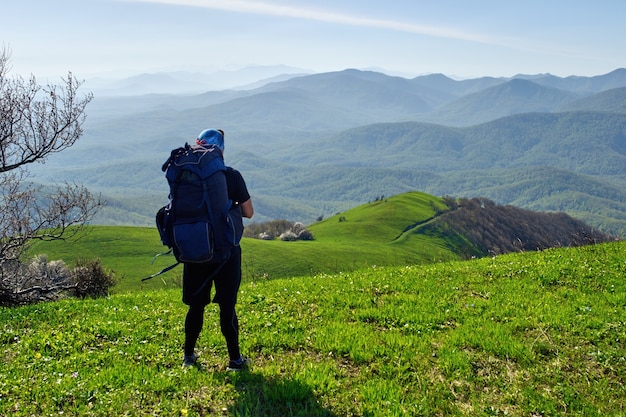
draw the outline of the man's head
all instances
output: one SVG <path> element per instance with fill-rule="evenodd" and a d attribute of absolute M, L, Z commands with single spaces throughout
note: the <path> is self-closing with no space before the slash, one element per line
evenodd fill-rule
<path fill-rule="evenodd" d="M 224 149 L 224 134 L 223 130 L 217 129 L 206 129 L 201 132 L 198 136 L 196 140 L 196 145 L 215 145 L 223 151 Z"/>

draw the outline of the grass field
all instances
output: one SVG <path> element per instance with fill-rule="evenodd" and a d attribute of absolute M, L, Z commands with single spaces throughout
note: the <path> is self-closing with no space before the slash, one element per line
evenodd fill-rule
<path fill-rule="evenodd" d="M 233 374 L 225 372 L 226 349 L 218 327 L 216 308 L 210 308 L 198 346 L 203 368 L 181 370 L 184 310 L 178 288 L 127 292 L 96 300 L 68 300 L 0 310 L 0 416 L 64 416 L 440 416 L 616 416 L 625 415 L 626 341 L 626 243 L 619 243 L 500 256 L 494 258 L 391 267 L 370 266 L 357 271 L 244 282 L 239 303 L 243 351 L 255 361 L 251 373 Z"/>
<path fill-rule="evenodd" d="M 453 252 L 454 242 L 403 232 L 404 228 L 416 222 L 427 220 L 435 214 L 435 207 L 444 208 L 441 200 L 427 194 L 414 192 L 367 204 L 329 218 L 309 227 L 316 239 L 312 241 L 283 242 L 279 240 L 269 241 L 246 239 L 242 240 L 244 281 L 306 276 L 322 273 L 336 273 L 357 270 L 376 265 L 412 265 L 460 258 Z M 168 249 L 161 245 L 156 228 L 94 226 L 77 241 L 36 242 L 29 254 L 45 253 L 49 259 L 61 259 L 71 265 L 79 258 L 101 259 L 104 266 L 116 272 L 119 277 L 119 284 L 113 289 L 114 293 L 165 288 L 175 286 L 180 282 L 181 266 L 155 279 L 141 283 L 141 279 L 154 273 L 176 261 L 172 256 L 159 257 L 151 264 L 155 255 Z"/>
<path fill-rule="evenodd" d="M 73 416 L 505 416 L 625 416 L 626 348 L 626 242 L 459 261 L 452 249 L 458 242 L 415 234 L 406 226 L 430 220 L 442 201 L 420 193 L 411 193 L 358 207 L 310 226 L 316 240 L 295 242 L 244 240 L 244 279 L 239 300 L 242 350 L 254 360 L 252 372 L 237 374 L 225 372 L 226 350 L 219 328 L 216 305 L 207 309 L 204 329 L 198 344 L 202 368 L 181 370 L 184 308 L 179 287 L 181 267 L 145 283 L 140 280 L 173 261 L 172 257 L 161 257 L 151 266 L 152 257 L 163 250 L 154 228 L 94 227 L 78 241 L 38 243 L 30 250 L 71 264 L 77 259 L 99 258 L 121 278 L 110 298 L 60 301 L 16 308 L 0 308 L 0 416 L 68 415 Z"/>

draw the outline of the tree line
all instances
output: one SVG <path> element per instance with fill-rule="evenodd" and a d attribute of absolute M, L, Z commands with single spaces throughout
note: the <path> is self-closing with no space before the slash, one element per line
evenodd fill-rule
<path fill-rule="evenodd" d="M 508 205 L 498 205 L 486 198 L 463 198 L 456 200 L 448 197 L 444 199 L 450 210 L 439 216 L 432 224 L 425 226 L 426 230 L 448 231 L 462 235 L 476 249 L 483 255 L 494 255 L 512 252 L 534 251 L 555 247 L 572 247 L 614 241 L 615 237 L 599 231 L 581 221 L 561 212 L 536 212 Z"/>

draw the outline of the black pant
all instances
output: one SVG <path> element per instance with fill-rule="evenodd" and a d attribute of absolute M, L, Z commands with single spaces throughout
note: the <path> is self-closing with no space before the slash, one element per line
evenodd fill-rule
<path fill-rule="evenodd" d="M 185 340 L 184 351 L 185 355 L 192 355 L 198 338 L 203 326 L 204 312 L 206 305 L 211 302 L 210 296 L 213 283 L 215 287 L 215 295 L 212 301 L 220 306 L 220 326 L 222 334 L 225 338 L 230 359 L 235 360 L 240 358 L 239 339 L 239 326 L 235 308 L 239 288 L 241 281 L 241 248 L 237 246 L 231 250 L 230 256 L 222 265 L 204 264 L 184 264 L 183 279 L 183 302 L 190 306 L 185 321 Z"/>

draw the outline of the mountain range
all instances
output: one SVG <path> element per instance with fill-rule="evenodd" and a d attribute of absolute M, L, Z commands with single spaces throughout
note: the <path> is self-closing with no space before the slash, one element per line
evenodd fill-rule
<path fill-rule="evenodd" d="M 94 221 L 101 224 L 153 225 L 154 212 L 167 199 L 167 188 L 160 167 L 171 149 L 193 141 L 198 132 L 210 126 L 226 130 L 225 161 L 240 170 L 246 179 L 255 203 L 255 221 L 285 219 L 307 223 L 382 196 L 417 190 L 440 196 L 485 197 L 499 204 L 509 204 L 536 211 L 563 211 L 607 233 L 626 237 L 626 68 L 594 77 L 539 75 L 519 75 L 509 78 L 485 77 L 458 81 L 439 73 L 407 79 L 378 72 L 349 69 L 342 71 L 317 74 L 283 74 L 255 85 L 185 94 L 164 94 L 176 89 L 162 78 L 163 85 L 144 95 L 96 96 L 88 108 L 84 136 L 74 147 L 51 157 L 47 163 L 31 170 L 38 182 L 77 181 L 102 194 L 110 203 Z"/>

